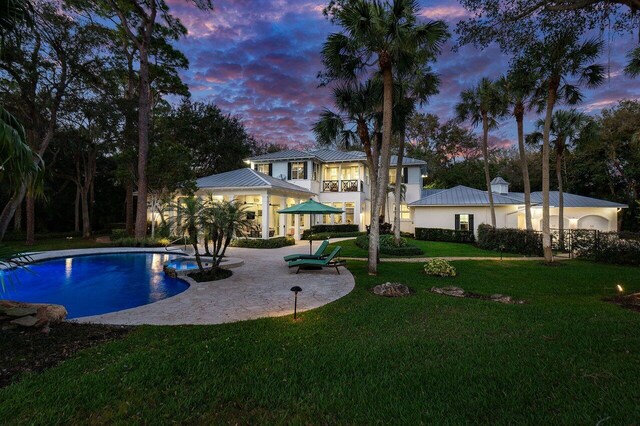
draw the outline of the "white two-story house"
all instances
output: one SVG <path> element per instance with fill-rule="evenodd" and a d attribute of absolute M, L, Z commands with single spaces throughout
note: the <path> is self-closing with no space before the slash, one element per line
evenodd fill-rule
<path fill-rule="evenodd" d="M 337 224 L 356 224 L 362 231 L 370 222 L 370 175 L 364 152 L 323 149 L 314 151 L 287 150 L 261 155 L 248 159 L 246 168 L 204 177 L 197 180 L 198 194 L 210 193 L 224 200 L 237 200 L 245 204 L 248 217 L 256 223 L 251 237 L 266 238 L 289 235 L 299 238 L 303 230 L 314 224 L 326 223 Z M 401 205 L 401 222 L 403 230 L 412 231 L 413 227 L 408 204 L 420 199 L 426 162 L 404 157 L 402 182 L 406 189 L 405 198 Z M 278 214 L 279 210 L 310 199 L 342 209 L 342 214 L 307 216 Z M 394 213 L 394 197 L 390 192 L 385 210 L 388 222 L 392 222 Z M 394 155 L 391 160 L 390 183 L 395 183 L 395 168 L 397 159 Z"/>

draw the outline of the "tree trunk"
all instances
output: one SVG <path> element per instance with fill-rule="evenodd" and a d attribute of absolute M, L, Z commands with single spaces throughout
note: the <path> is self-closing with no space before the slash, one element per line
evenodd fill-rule
<path fill-rule="evenodd" d="M 33 195 L 27 193 L 26 198 L 26 242 L 25 240 L 26 245 L 33 245 L 35 241 L 35 204 Z"/>
<path fill-rule="evenodd" d="M 127 182 L 125 190 L 125 231 L 128 236 L 134 236 L 134 216 L 133 183 L 131 182 Z"/>
<path fill-rule="evenodd" d="M 19 203 L 16 208 L 14 215 L 14 231 L 18 233 L 19 232 L 21 231 L 22 225 L 21 226 L 22 220 L 22 203 Z"/>
<path fill-rule="evenodd" d="M 543 247 L 544 256 L 546 262 L 553 262 L 552 245 L 550 227 L 550 207 L 549 196 L 550 186 L 549 173 L 550 141 L 550 132 L 554 106 L 556 101 L 558 84 L 550 81 L 548 89 L 545 120 L 543 134 L 542 159 L 542 175 L 543 221 L 542 219 Z"/>
<path fill-rule="evenodd" d="M 150 84 L 149 69 L 148 46 L 143 43 L 139 51 L 140 71 L 138 126 L 139 137 L 138 144 L 138 180 L 137 191 L 138 191 L 137 202 L 135 228 L 135 239 L 144 239 L 147 231 L 147 197 L 148 183 L 147 170 L 149 143 L 150 113 Z"/>
<path fill-rule="evenodd" d="M 389 176 L 389 169 L 391 150 L 393 99 L 393 82 L 392 67 L 389 56 L 385 51 L 380 56 L 379 60 L 383 78 L 383 95 L 382 144 L 380 152 L 380 157 L 378 173 L 378 179 L 375 197 L 374 195 L 376 212 L 382 204 L 384 197 L 387 197 L 387 191 Z M 379 247 L 379 221 L 376 216 L 375 221 L 372 217 L 370 238 L 368 271 L 370 275 L 377 275 L 377 263 Z M 371 261 L 372 256 L 375 256 L 375 262 Z"/>
<path fill-rule="evenodd" d="M 80 213 L 81 209 L 80 202 L 80 193 L 81 193 L 80 189 L 79 184 L 76 184 L 76 192 L 74 208 L 74 216 L 75 214 L 74 223 L 74 232 L 79 233 L 80 233 Z"/>
<path fill-rule="evenodd" d="M 91 229 L 89 209 L 89 193 L 88 188 L 83 188 L 81 195 L 81 200 L 82 222 L 82 234 L 83 238 L 89 238 L 91 235 Z"/>
<path fill-rule="evenodd" d="M 526 229 L 530 231 L 534 229 L 533 228 L 531 213 L 531 190 L 527 158 L 524 140 L 523 117 L 524 119 L 524 107 L 522 106 L 515 112 L 517 124 L 518 142 L 519 154 L 523 179 L 524 189 L 525 219 Z"/>
<path fill-rule="evenodd" d="M 394 236 L 397 242 L 401 237 L 401 216 L 402 188 L 402 177 L 403 163 L 405 140 L 405 128 L 403 124 L 399 137 L 396 171 L 396 184 L 394 190 L 394 198 L 395 202 L 394 211 Z"/>
<path fill-rule="evenodd" d="M 559 247 L 564 250 L 564 213 L 563 190 L 562 165 L 563 153 L 564 141 L 558 139 L 558 146 L 556 152 L 556 174 L 558 191 L 559 203 L 559 217 L 558 221 L 559 235 Z"/>
<path fill-rule="evenodd" d="M 482 149 L 484 161 L 484 171 L 487 190 L 490 208 L 491 218 L 491 223 L 494 228 L 496 227 L 496 219 L 492 188 L 491 187 L 491 179 L 489 167 L 488 146 L 488 120 L 487 113 L 483 111 L 482 115 L 483 123 L 483 140 Z"/>
<path fill-rule="evenodd" d="M 2 241 L 18 206 L 21 204 L 25 196 L 26 190 L 26 184 L 22 184 L 20 188 L 17 193 L 12 196 L 5 206 L 0 216 L 0 241 Z"/>

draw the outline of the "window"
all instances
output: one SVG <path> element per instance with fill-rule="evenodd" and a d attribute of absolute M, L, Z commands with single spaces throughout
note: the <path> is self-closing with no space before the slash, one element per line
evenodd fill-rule
<path fill-rule="evenodd" d="M 256 164 L 255 166 L 255 170 L 261 173 L 266 174 L 270 176 L 272 175 L 272 164 Z"/>
<path fill-rule="evenodd" d="M 347 202 L 344 209 L 346 212 L 346 223 L 348 224 L 352 224 L 354 223 L 355 203 L 351 202 Z"/>
<path fill-rule="evenodd" d="M 359 167 L 356 165 L 352 166 L 342 166 L 341 173 L 341 179 L 344 180 L 355 180 L 359 179 Z"/>
<path fill-rule="evenodd" d="M 396 181 L 396 168 L 397 167 L 393 166 L 389 168 L 389 184 L 391 185 L 395 185 Z M 402 179 L 402 183 L 408 183 L 408 169 L 407 167 L 403 167 L 401 174 Z"/>
<path fill-rule="evenodd" d="M 316 163 L 313 163 L 313 172 L 312 179 L 316 181 L 319 181 L 321 168 L 320 164 Z"/>
<path fill-rule="evenodd" d="M 302 180 L 307 179 L 306 173 L 307 169 L 307 162 L 289 162 L 289 180 Z"/>
<path fill-rule="evenodd" d="M 455 214 L 455 229 L 463 231 L 474 231 L 474 219 L 473 214 Z"/>
<path fill-rule="evenodd" d="M 325 172 L 324 179 L 327 180 L 338 180 L 338 167 L 327 167 L 326 169 L 325 167 Z"/>
<path fill-rule="evenodd" d="M 409 220 L 410 218 L 410 211 L 407 204 L 405 203 L 401 203 L 401 209 L 400 214 L 401 220 Z"/>

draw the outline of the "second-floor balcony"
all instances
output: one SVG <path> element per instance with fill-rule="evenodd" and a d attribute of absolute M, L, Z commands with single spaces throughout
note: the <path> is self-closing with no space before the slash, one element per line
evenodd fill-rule
<path fill-rule="evenodd" d="M 363 192 L 363 181 L 355 179 L 357 180 L 323 180 L 322 191 L 325 192 Z"/>

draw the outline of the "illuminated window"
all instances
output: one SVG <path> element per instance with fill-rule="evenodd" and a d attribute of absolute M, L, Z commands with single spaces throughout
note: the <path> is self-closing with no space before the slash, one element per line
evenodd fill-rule
<path fill-rule="evenodd" d="M 291 171 L 290 175 L 290 179 L 296 180 L 297 179 L 301 180 L 306 178 L 305 175 L 306 162 L 291 162 L 290 165 Z"/>
<path fill-rule="evenodd" d="M 256 171 L 257 171 L 264 174 L 271 175 L 271 171 L 270 164 L 257 164 L 256 167 Z"/>

